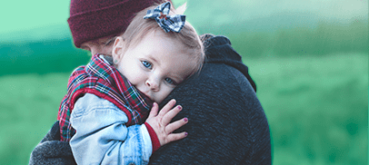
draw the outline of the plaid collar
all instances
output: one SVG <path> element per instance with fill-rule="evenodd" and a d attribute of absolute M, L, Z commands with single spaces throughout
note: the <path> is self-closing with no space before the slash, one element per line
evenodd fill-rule
<path fill-rule="evenodd" d="M 113 88 L 127 101 L 126 104 L 133 110 L 137 109 L 141 110 L 145 110 L 149 111 L 153 102 L 152 100 L 147 97 L 133 86 L 113 65 L 112 58 L 113 57 L 97 54 L 92 57 L 91 62 L 87 65 L 85 69 L 88 74 L 93 77 L 99 77 L 103 79 L 108 82 L 111 86 Z"/>
<path fill-rule="evenodd" d="M 61 141 L 70 141 L 71 137 L 75 134 L 75 130 L 72 127 L 70 121 L 70 115 L 78 98 L 82 96 L 86 93 L 90 93 L 107 100 L 111 102 L 124 112 L 127 116 L 129 121 L 128 120 L 127 126 L 144 123 L 147 118 L 153 102 L 148 98 L 137 90 L 116 68 L 112 66 L 112 61 L 111 57 L 97 54 L 92 57 L 90 62 L 86 66 L 82 66 L 75 69 L 69 79 L 68 86 L 68 92 L 64 97 L 59 108 L 58 118 L 60 127 Z"/>

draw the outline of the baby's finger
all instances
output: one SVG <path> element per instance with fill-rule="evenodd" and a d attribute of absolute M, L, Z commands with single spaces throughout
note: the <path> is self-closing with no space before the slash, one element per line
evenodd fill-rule
<path fill-rule="evenodd" d="M 182 106 L 179 105 L 175 107 L 166 114 L 163 116 L 162 121 L 163 125 L 168 125 L 173 118 L 175 116 L 183 109 Z"/>
<path fill-rule="evenodd" d="M 174 99 L 171 100 L 160 110 L 159 115 L 163 116 L 176 104 L 176 100 Z"/>
<path fill-rule="evenodd" d="M 188 118 L 184 118 L 179 120 L 178 120 L 169 124 L 165 127 L 165 131 L 169 133 L 170 133 L 176 130 L 184 125 L 188 123 Z"/>
<path fill-rule="evenodd" d="M 148 117 L 148 118 L 155 117 L 158 113 L 159 106 L 158 105 L 155 101 L 153 104 L 153 106 Z"/>
<path fill-rule="evenodd" d="M 179 140 L 185 138 L 188 134 L 187 132 L 183 132 L 181 133 L 175 133 L 169 134 L 167 140 L 168 140 L 167 143 L 168 143 Z"/>

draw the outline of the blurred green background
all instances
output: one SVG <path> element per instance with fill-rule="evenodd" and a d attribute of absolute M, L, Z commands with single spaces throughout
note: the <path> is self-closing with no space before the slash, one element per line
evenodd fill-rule
<path fill-rule="evenodd" d="M 231 0 L 227 1 L 213 0 L 188 0 L 186 15 L 188 20 L 194 25 L 200 34 L 211 33 L 229 37 L 234 47 L 243 57 L 244 63 L 249 66 L 249 71 L 258 86 L 257 95 L 266 113 L 271 130 L 273 153 L 273 164 L 278 165 L 312 164 L 317 165 L 323 164 L 362 165 L 368 164 L 368 15 L 368 0 L 303 0 L 299 1 L 291 0 L 269 1 Z M 69 1 L 57 1 L 39 0 L 33 1 L 20 0 L 0 2 L 0 123 L 0 164 L 27 164 L 32 150 L 55 122 L 60 102 L 65 93 L 68 77 L 73 68 L 86 63 L 90 57 L 87 52 L 74 48 L 66 21 L 69 14 Z M 173 0 L 177 7 L 186 1 L 180 0 Z"/>

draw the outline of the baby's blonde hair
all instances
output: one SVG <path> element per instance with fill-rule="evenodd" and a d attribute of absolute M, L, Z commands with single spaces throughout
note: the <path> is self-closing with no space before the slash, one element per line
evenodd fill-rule
<path fill-rule="evenodd" d="M 163 30 L 157 23 L 154 19 L 146 19 L 142 18 L 147 14 L 147 10 L 156 8 L 160 4 L 156 4 L 143 10 L 137 13 L 121 37 L 122 37 L 125 42 L 125 47 L 127 48 L 130 46 L 136 46 L 149 32 L 159 30 Z M 204 52 L 202 43 L 195 29 L 186 21 L 184 26 L 179 33 L 174 32 L 170 31 L 167 36 L 168 36 L 179 41 L 190 50 L 193 50 L 192 57 L 195 61 L 197 65 L 191 73 L 191 75 L 199 71 L 202 67 L 205 58 L 205 54 Z M 177 12 L 172 6 L 170 15 L 175 14 L 183 14 L 181 13 L 175 13 Z M 180 7 L 183 13 L 184 7 Z"/>

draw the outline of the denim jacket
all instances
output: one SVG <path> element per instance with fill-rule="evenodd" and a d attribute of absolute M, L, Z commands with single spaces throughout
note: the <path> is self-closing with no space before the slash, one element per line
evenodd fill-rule
<path fill-rule="evenodd" d="M 134 125 L 127 127 L 126 124 L 128 121 L 127 115 L 123 111 L 119 109 L 112 103 L 104 99 L 98 97 L 92 94 L 87 93 L 82 97 L 78 99 L 72 112 L 70 120 L 72 127 L 76 130 L 76 134 L 71 138 L 70 145 L 77 164 L 144 164 L 148 164 L 152 151 L 152 146 L 150 136 L 145 125 Z"/>

